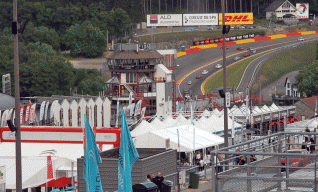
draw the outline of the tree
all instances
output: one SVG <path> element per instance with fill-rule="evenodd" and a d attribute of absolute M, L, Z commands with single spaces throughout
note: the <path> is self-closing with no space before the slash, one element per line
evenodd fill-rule
<path fill-rule="evenodd" d="M 98 28 L 93 26 L 90 22 L 85 22 L 82 24 L 77 24 L 73 25 L 68 29 L 67 30 L 65 36 L 63 37 L 63 41 L 68 48 L 70 49 L 72 57 L 73 56 L 82 56 L 87 58 L 92 57 L 97 57 L 102 55 L 106 47 L 106 40 L 105 36 L 102 31 Z"/>
<path fill-rule="evenodd" d="M 35 43 L 37 42 L 44 43 L 48 44 L 52 46 L 54 50 L 58 51 L 60 47 L 60 42 L 58 34 L 54 29 L 50 29 L 47 27 L 43 26 L 35 27 L 33 23 L 31 22 L 27 24 L 26 29 L 23 34 L 19 35 L 19 42 L 24 42 L 25 44 L 30 43 Z"/>
<path fill-rule="evenodd" d="M 36 42 L 38 43 L 30 43 L 26 46 L 20 46 L 20 75 L 21 95 L 22 97 L 33 96 L 50 96 L 54 94 L 65 95 L 69 95 L 69 91 L 72 86 L 73 88 L 74 78 L 74 69 L 71 63 L 66 61 L 63 56 L 54 51 L 50 45 L 43 43 Z"/>
<path fill-rule="evenodd" d="M 310 97 L 318 94 L 318 60 L 316 60 L 312 62 L 312 66 L 311 64 L 307 69 L 303 70 L 301 70 L 297 78 L 298 82 L 299 82 L 297 92 L 298 92 L 302 95 L 300 96 L 304 96 L 303 93 L 305 93 L 307 97 Z"/>
<path fill-rule="evenodd" d="M 102 76 L 89 75 L 79 83 L 78 88 L 79 93 L 83 93 L 84 95 L 86 94 L 90 95 L 97 96 L 99 92 L 103 91 L 104 83 L 101 77 Z"/>
<path fill-rule="evenodd" d="M 128 15 L 127 12 L 120 8 L 117 9 L 111 11 L 112 22 L 113 22 L 111 26 L 114 30 L 114 36 L 116 37 L 120 37 L 124 36 L 126 30 L 129 24 L 130 22 L 131 24 L 131 20 Z"/>

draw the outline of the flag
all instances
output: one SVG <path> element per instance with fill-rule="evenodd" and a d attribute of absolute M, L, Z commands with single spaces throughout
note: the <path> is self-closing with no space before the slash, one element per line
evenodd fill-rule
<path fill-rule="evenodd" d="M 139 155 L 135 147 L 131 137 L 129 129 L 127 124 L 125 115 L 123 109 L 122 111 L 122 126 L 120 140 L 119 156 L 118 165 L 118 192 L 132 192 L 132 184 L 131 175 L 132 167 L 139 157 Z"/>
<path fill-rule="evenodd" d="M 41 104 L 40 111 L 40 121 L 44 120 L 43 119 L 44 111 L 45 106 L 45 102 L 44 100 Z"/>
<path fill-rule="evenodd" d="M 1 120 L 1 127 L 7 126 L 6 125 L 6 121 L 8 113 L 8 110 L 5 110 L 3 113 Z"/>
<path fill-rule="evenodd" d="M 53 117 L 54 110 L 58 102 L 58 100 L 54 100 L 51 106 L 50 115 L 50 119 L 54 118 Z"/>
<path fill-rule="evenodd" d="M 118 127 L 119 111 L 119 98 L 117 101 L 117 108 L 116 121 L 116 127 Z"/>
<path fill-rule="evenodd" d="M 141 111 L 142 100 L 139 100 L 135 106 L 135 116 L 140 115 Z"/>
<path fill-rule="evenodd" d="M 191 124 L 194 125 L 194 116 L 192 106 L 190 103 L 191 107 L 191 118 L 190 118 L 191 120 Z"/>
<path fill-rule="evenodd" d="M 99 173 L 98 164 L 102 163 L 100 156 L 99 150 L 96 143 L 95 137 L 88 120 L 87 119 L 85 114 L 84 113 L 85 127 L 85 143 L 84 156 L 84 160 L 83 177 L 86 182 L 86 192 L 102 192 L 102 186 L 100 177 Z"/>
<path fill-rule="evenodd" d="M 51 156 L 47 156 L 47 179 L 53 179 L 53 172 L 54 174 L 53 170 L 53 166 Z"/>
<path fill-rule="evenodd" d="M 131 107 L 130 105 L 130 116 L 132 117 L 134 115 L 135 103 L 132 103 Z"/>
<path fill-rule="evenodd" d="M 141 111 L 141 119 L 143 119 L 145 115 L 146 107 L 143 107 Z"/>
<path fill-rule="evenodd" d="M 36 104 L 34 104 L 31 106 L 30 113 L 29 123 L 33 123 L 34 119 L 35 121 L 36 109 Z"/>
<path fill-rule="evenodd" d="M 31 104 L 32 103 L 28 103 L 25 110 L 25 117 L 24 124 L 26 124 L 27 120 L 28 122 L 30 110 Z"/>
<path fill-rule="evenodd" d="M 46 122 L 48 114 L 48 110 L 49 102 L 47 102 L 45 108 L 45 112 L 44 119 Z"/>
<path fill-rule="evenodd" d="M 132 103 L 132 100 L 133 94 L 134 93 L 130 92 L 129 99 L 129 105 L 133 104 Z"/>

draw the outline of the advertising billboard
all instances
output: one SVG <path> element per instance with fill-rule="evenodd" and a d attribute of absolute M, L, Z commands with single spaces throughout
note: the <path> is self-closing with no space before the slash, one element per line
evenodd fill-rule
<path fill-rule="evenodd" d="M 147 15 L 147 27 L 165 26 L 182 26 L 182 14 L 158 14 L 154 15 Z"/>
<path fill-rule="evenodd" d="M 218 14 L 216 13 L 212 14 L 183 14 L 183 26 L 188 26 L 205 25 L 218 25 Z"/>
<path fill-rule="evenodd" d="M 253 24 L 253 13 L 225 13 L 225 25 L 238 25 Z M 219 13 L 219 25 L 223 25 L 222 22 L 222 13 Z"/>
<path fill-rule="evenodd" d="M 298 3 L 296 4 L 296 8 L 297 15 L 296 17 L 300 19 L 308 19 L 309 17 L 309 3 Z"/>

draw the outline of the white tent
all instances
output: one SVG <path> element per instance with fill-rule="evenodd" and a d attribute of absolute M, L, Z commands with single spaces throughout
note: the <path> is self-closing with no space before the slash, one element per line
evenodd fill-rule
<path fill-rule="evenodd" d="M 143 120 L 135 129 L 131 131 L 131 136 L 133 137 L 137 137 L 135 136 L 141 135 L 148 132 L 155 130 L 160 129 L 159 127 L 155 126 L 154 126 L 150 123 L 146 122 L 148 121 Z"/>
<path fill-rule="evenodd" d="M 205 109 L 201 115 L 203 116 L 201 117 L 208 117 L 212 114 L 207 110 Z"/>
<path fill-rule="evenodd" d="M 192 125 L 183 125 L 183 126 L 167 128 L 165 129 L 153 131 L 137 136 L 134 140 L 135 146 L 138 148 L 166 148 L 167 140 L 170 139 L 170 147 L 179 151 L 178 144 L 178 139 L 177 128 L 179 133 L 180 152 L 192 152 L 194 148 L 193 147 L 193 141 L 195 144 L 195 150 L 202 149 L 207 147 L 214 146 L 224 143 L 224 139 L 223 138 L 213 134 L 197 128 Z M 193 129 L 195 128 L 195 140 L 194 142 L 193 135 Z"/>
<path fill-rule="evenodd" d="M 179 116 L 174 120 L 175 122 L 176 123 L 172 126 L 170 127 L 177 127 L 178 126 L 191 124 L 191 121 L 190 123 L 191 119 L 190 121 L 186 119 L 183 115 L 179 114 Z"/>
<path fill-rule="evenodd" d="M 261 109 L 264 111 L 269 112 L 271 112 L 271 110 L 268 106 L 264 105 Z"/>
<path fill-rule="evenodd" d="M 173 126 L 176 122 L 169 114 L 166 119 L 165 117 L 165 120 L 162 122 L 164 122 L 166 126 L 164 127 L 169 127 Z"/>
<path fill-rule="evenodd" d="M 151 122 L 150 124 L 156 127 L 164 127 L 165 125 L 165 123 L 161 121 L 158 117 L 155 117 Z"/>

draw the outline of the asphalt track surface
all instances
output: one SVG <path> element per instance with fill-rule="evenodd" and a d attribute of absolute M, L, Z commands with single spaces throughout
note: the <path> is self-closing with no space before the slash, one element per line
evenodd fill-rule
<path fill-rule="evenodd" d="M 214 68 L 216 64 L 223 64 L 223 50 L 219 47 L 214 48 L 204 49 L 200 51 L 185 55 L 178 58 L 176 62 L 177 66 L 175 70 L 176 78 L 178 82 L 181 78 L 185 78 L 177 86 L 177 98 L 183 95 L 184 90 L 189 90 L 194 95 L 202 94 L 201 86 L 204 80 L 216 72 L 221 69 Z M 246 53 L 248 48 L 252 47 L 257 50 L 256 53 L 251 54 L 251 56 L 258 53 L 292 44 L 299 43 L 298 39 L 301 36 L 292 36 L 294 37 L 289 37 L 255 42 L 237 45 L 228 45 L 229 49 L 226 50 L 227 57 L 226 60 L 226 64 L 227 66 L 235 62 L 234 57 L 239 56 L 241 61 L 243 58 L 243 54 Z M 242 81 L 239 86 L 240 86 L 240 91 L 244 91 L 250 81 L 253 74 L 255 68 L 251 67 L 245 71 L 245 75 Z M 318 38 L 318 34 L 314 34 L 312 35 L 304 35 L 305 42 L 309 40 L 314 38 Z M 244 48 L 244 50 L 239 52 L 236 48 L 240 46 Z M 207 70 L 208 74 L 202 76 L 202 70 Z M 203 77 L 199 79 L 194 78 L 199 75 Z M 187 85 L 189 81 L 193 81 L 191 85 Z M 238 79 L 239 83 L 242 79 Z"/>

